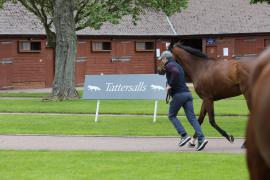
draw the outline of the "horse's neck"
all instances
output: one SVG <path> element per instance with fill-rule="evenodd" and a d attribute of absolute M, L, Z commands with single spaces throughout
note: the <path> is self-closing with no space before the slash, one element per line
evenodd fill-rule
<path fill-rule="evenodd" d="M 180 56 L 182 57 L 178 59 L 179 63 L 183 66 L 185 73 L 191 78 L 192 82 L 196 81 L 196 77 L 198 77 L 198 73 L 199 75 L 203 68 L 202 67 L 208 62 L 204 62 L 204 60 L 200 60 L 196 59 L 190 55 L 188 54 L 184 54 Z"/>

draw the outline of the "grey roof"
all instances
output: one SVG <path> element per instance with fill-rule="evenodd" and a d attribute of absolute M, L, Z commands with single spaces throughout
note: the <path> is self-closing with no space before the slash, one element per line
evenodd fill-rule
<path fill-rule="evenodd" d="M 4 9 L 0 11 L 0 35 L 3 34 L 13 35 L 14 34 L 36 34 L 40 35 L 41 34 L 45 34 L 45 32 L 42 25 L 36 16 L 26 10 L 23 6 L 19 4 L 5 3 L 4 5 Z"/>
<path fill-rule="evenodd" d="M 190 0 L 189 3 L 188 8 L 170 17 L 171 22 L 179 35 L 189 35 L 212 34 L 228 34 L 247 33 L 251 33 L 270 32 L 270 5 L 262 4 L 255 4 L 251 5 L 249 4 L 250 0 Z"/>
<path fill-rule="evenodd" d="M 95 30 L 91 28 L 87 28 L 77 32 L 77 34 L 82 35 L 135 35 L 167 35 L 173 35 L 173 31 L 170 27 L 167 19 L 165 14 L 161 12 L 157 12 L 148 10 L 144 13 L 140 15 L 140 21 L 138 21 L 136 27 L 132 22 L 132 17 L 128 16 L 123 17 L 119 24 L 115 25 L 110 23 L 106 23 L 102 26 L 100 30 Z"/>
<path fill-rule="evenodd" d="M 127 16 L 123 17 L 119 25 L 115 25 L 110 23 L 106 23 L 102 26 L 100 30 L 96 30 L 91 28 L 87 28 L 77 32 L 78 35 L 158 35 L 162 36 L 167 35 L 173 35 L 173 32 L 169 25 L 167 18 L 164 13 L 152 11 L 148 10 L 140 15 L 140 21 L 138 21 L 136 27 L 132 22 L 131 17 Z M 3 10 L 0 10 L 0 35 L 7 34 L 13 35 L 16 34 L 40 34 L 44 35 L 45 33 L 42 25 L 36 16 L 26 10 L 22 5 L 18 4 L 6 3 Z"/>
<path fill-rule="evenodd" d="M 155 35 L 159 36 L 178 35 L 191 35 L 214 34 L 227 34 L 250 33 L 257 33 L 270 32 L 270 5 L 262 4 L 250 5 L 248 0 L 189 0 L 188 8 L 168 18 L 162 12 L 149 11 L 149 10 L 140 16 L 141 20 L 137 22 L 137 26 L 132 24 L 131 17 L 125 16 L 117 26 L 110 23 L 105 23 L 100 30 L 95 30 L 89 27 L 76 33 L 79 35 L 117 35 L 142 36 Z M 25 34 L 37 34 L 44 35 L 45 33 L 41 24 L 38 19 L 19 4 L 15 5 L 10 3 L 6 3 L 3 10 L 0 10 L 0 34 L 18 35 Z"/>

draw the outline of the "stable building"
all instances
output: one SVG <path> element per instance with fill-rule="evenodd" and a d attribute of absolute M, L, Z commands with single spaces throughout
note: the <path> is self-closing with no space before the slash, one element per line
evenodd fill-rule
<path fill-rule="evenodd" d="M 265 4 L 251 5 L 245 0 L 225 0 L 206 0 L 202 2 L 195 0 L 190 0 L 188 8 L 170 17 L 160 12 L 148 11 L 140 16 L 140 20 L 135 27 L 132 23 L 131 18 L 126 15 L 118 26 L 106 23 L 98 30 L 87 28 L 78 32 L 78 46 L 76 64 L 76 84 L 79 86 L 83 84 L 85 75 L 94 74 L 151 74 L 156 73 L 156 67 L 159 62 L 157 58 L 163 50 L 165 50 L 171 40 L 181 40 L 185 44 L 201 50 L 209 56 L 218 60 L 237 60 L 243 58 L 254 58 L 270 43 L 270 6 Z M 46 46 L 47 43 L 44 29 L 38 19 L 32 14 L 27 11 L 23 6 L 7 3 L 0 12 L 0 88 L 36 88 L 51 87 L 54 75 L 54 51 Z"/>

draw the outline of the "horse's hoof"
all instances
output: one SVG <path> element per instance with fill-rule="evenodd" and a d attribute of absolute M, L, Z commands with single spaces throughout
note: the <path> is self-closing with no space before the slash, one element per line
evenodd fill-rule
<path fill-rule="evenodd" d="M 229 138 L 230 143 L 233 143 L 234 141 L 234 136 L 230 135 Z"/>
<path fill-rule="evenodd" d="M 189 142 L 188 145 L 188 147 L 193 148 L 195 147 L 195 144 L 191 142 Z"/>
<path fill-rule="evenodd" d="M 246 149 L 246 145 L 245 142 L 244 142 L 241 147 L 241 149 Z"/>

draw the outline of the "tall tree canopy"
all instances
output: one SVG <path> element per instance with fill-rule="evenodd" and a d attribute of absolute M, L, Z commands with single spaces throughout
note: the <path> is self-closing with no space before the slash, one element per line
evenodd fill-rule
<path fill-rule="evenodd" d="M 110 22 L 117 25 L 123 16 L 127 15 L 131 15 L 134 23 L 138 20 L 139 15 L 147 8 L 153 9 L 158 11 L 162 11 L 169 16 L 188 6 L 188 0 L 0 0 L 0 7 L 4 4 L 2 3 L 9 1 L 14 3 L 19 2 L 28 10 L 38 17 L 45 29 L 49 46 L 56 49 L 56 58 L 55 75 L 51 97 L 53 99 L 70 99 L 78 97 L 78 94 L 75 88 L 74 75 L 76 52 L 77 47 L 76 31 L 81 30 L 87 27 L 91 27 L 97 29 L 101 27 L 104 22 Z"/>

